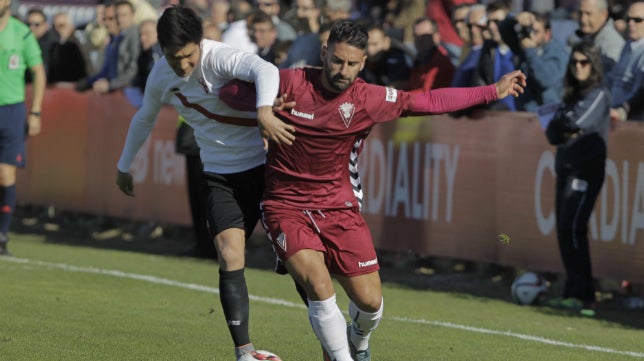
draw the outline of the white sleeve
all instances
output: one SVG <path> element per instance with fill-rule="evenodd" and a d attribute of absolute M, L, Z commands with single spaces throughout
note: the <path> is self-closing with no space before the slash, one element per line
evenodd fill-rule
<path fill-rule="evenodd" d="M 122 172 L 128 172 L 135 157 L 139 150 L 150 134 L 155 123 L 158 114 L 162 105 L 161 99 L 162 93 L 159 89 L 159 82 L 152 70 L 149 77 L 150 81 L 147 83 L 144 95 L 142 107 L 137 111 L 131 120 L 123 149 L 117 165 L 118 170 Z"/>
<path fill-rule="evenodd" d="M 258 55 L 240 51 L 228 46 L 221 46 L 209 57 L 215 71 L 223 77 L 234 78 L 255 83 L 257 96 L 256 103 L 256 107 L 265 106 L 272 106 L 278 92 L 279 86 L 279 72 L 276 66 L 262 59 Z"/>

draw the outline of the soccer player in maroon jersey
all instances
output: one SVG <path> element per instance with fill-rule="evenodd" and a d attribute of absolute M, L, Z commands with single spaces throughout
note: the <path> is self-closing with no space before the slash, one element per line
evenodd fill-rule
<path fill-rule="evenodd" d="M 279 94 L 283 94 L 282 100 L 293 106 L 276 110 L 278 117 L 295 128 L 295 139 L 291 145 L 280 145 L 279 137 L 271 137 L 267 156 L 262 221 L 277 254 L 295 281 L 302 286 L 308 299 L 308 313 L 313 330 L 331 361 L 370 360 L 369 337 L 382 318 L 383 302 L 378 261 L 369 229 L 359 210 L 359 205 L 350 180 L 349 160 L 359 149 L 361 143 L 375 124 L 414 114 L 432 114 L 448 112 L 522 93 L 526 82 L 525 75 L 518 70 L 507 74 L 497 83 L 483 87 L 441 89 L 420 93 L 410 93 L 367 83 L 356 77 L 366 61 L 367 32 L 353 21 L 339 21 L 332 26 L 327 44 L 322 46 L 323 68 L 281 70 Z M 238 81 L 233 81 L 220 90 L 220 98 L 232 107 L 241 109 L 254 106 L 254 86 Z M 337 304 L 331 274 L 337 279 L 350 298 L 349 311 L 352 323 L 346 331 L 346 321 Z"/>

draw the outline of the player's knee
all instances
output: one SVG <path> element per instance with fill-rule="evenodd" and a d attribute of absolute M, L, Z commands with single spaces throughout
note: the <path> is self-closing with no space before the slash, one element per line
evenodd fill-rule
<path fill-rule="evenodd" d="M 363 311 L 372 313 L 376 312 L 381 308 L 382 304 L 382 296 L 378 297 L 372 297 L 368 299 L 366 303 L 364 303 L 362 307 L 360 307 Z"/>
<path fill-rule="evenodd" d="M 360 310 L 371 313 L 376 312 L 381 308 L 382 304 L 382 294 L 379 292 L 361 292 L 356 299 L 352 300 Z"/>
<path fill-rule="evenodd" d="M 245 254 L 243 245 L 235 244 L 235 242 L 217 242 L 218 260 L 221 268 L 227 271 L 237 270 L 243 268 L 245 264 Z"/>
<path fill-rule="evenodd" d="M 306 293 L 308 298 L 315 301 L 319 301 L 327 299 L 332 296 L 335 292 L 332 281 L 330 279 L 320 278 L 309 278 L 305 287 Z"/>

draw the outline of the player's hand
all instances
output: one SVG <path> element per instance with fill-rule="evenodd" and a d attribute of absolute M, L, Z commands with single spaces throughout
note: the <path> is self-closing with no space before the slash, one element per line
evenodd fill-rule
<path fill-rule="evenodd" d="M 291 145 L 295 138 L 294 134 L 295 128 L 291 125 L 285 123 L 275 116 L 272 107 L 266 106 L 258 108 L 257 115 L 260 130 L 263 137 L 279 144 Z"/>
<path fill-rule="evenodd" d="M 118 170 L 117 171 L 116 184 L 121 191 L 125 194 L 129 196 L 134 197 L 135 195 L 133 191 L 133 179 L 130 173 L 122 172 Z"/>
<path fill-rule="evenodd" d="M 508 96 L 512 96 L 516 97 L 523 93 L 526 85 L 526 75 L 519 70 L 516 70 L 511 72 L 504 75 L 499 81 L 495 83 L 498 99 L 502 99 Z"/>
<path fill-rule="evenodd" d="M 38 135 L 41 131 L 41 120 L 40 116 L 31 114 L 27 117 L 28 133 L 29 136 L 33 136 Z"/>
<path fill-rule="evenodd" d="M 287 94 L 284 94 L 280 97 L 276 98 L 274 102 L 273 109 L 274 112 L 278 112 L 284 110 L 289 110 L 293 108 L 297 102 L 293 101 L 289 102 L 287 100 Z"/>

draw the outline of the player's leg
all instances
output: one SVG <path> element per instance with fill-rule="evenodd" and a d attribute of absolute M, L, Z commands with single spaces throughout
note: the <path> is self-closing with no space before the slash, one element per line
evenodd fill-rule
<path fill-rule="evenodd" d="M 324 217 L 319 213 L 305 212 L 295 209 L 270 206 L 264 206 L 262 223 L 273 246 L 274 251 L 285 266 L 294 280 L 304 290 L 311 325 L 324 350 L 331 355 L 331 359 L 339 361 L 351 360 L 348 343 L 345 335 L 346 329 L 346 321 L 335 300 L 335 290 L 326 263 L 325 255 L 326 247 L 322 242 L 316 222 L 323 221 Z"/>
<path fill-rule="evenodd" d="M 251 234 L 259 218 L 259 202 L 263 189 L 263 165 L 241 173 L 222 175 L 205 173 L 207 183 L 210 190 L 208 201 L 208 224 L 211 233 L 215 235 L 214 239 L 218 254 L 220 299 L 229 330 L 235 346 L 235 353 L 237 358 L 245 357 L 256 351 L 249 336 L 249 306 L 248 291 L 244 275 L 245 259 L 245 244 L 247 239 Z"/>
<path fill-rule="evenodd" d="M 0 106 L 0 139 L 3 139 L 0 143 L 0 255 L 9 255 L 8 244 L 9 239 L 8 236 L 9 229 L 13 216 L 16 200 L 16 173 L 17 167 L 22 167 L 25 163 L 25 127 L 26 109 L 23 103 L 11 105 Z"/>
<path fill-rule="evenodd" d="M 308 311 L 310 323 L 317 337 L 332 360 L 341 361 L 351 361 L 349 346 L 345 335 L 346 329 L 346 321 L 336 302 L 336 297 L 332 279 L 325 264 L 324 255 L 320 250 L 302 249 L 287 259 L 285 265 L 294 279 L 304 290 L 308 299 Z"/>
<path fill-rule="evenodd" d="M 12 165 L 0 163 L 0 255 L 10 255 L 8 248 L 9 237 L 8 236 L 9 228 L 12 220 L 16 199 L 16 189 L 15 185 L 16 173 L 16 167 Z"/>
<path fill-rule="evenodd" d="M 352 322 L 349 328 L 348 333 L 349 340 L 352 347 L 352 354 L 357 361 L 370 360 L 369 338 L 372 332 L 377 328 L 382 317 L 384 305 L 382 295 L 380 278 L 378 272 L 371 272 L 373 273 L 352 277 L 340 276 L 336 275 L 336 278 L 345 290 L 350 298 L 349 309 L 349 315 Z"/>
<path fill-rule="evenodd" d="M 352 320 L 352 324 L 349 330 L 349 342 L 352 348 L 352 355 L 357 361 L 370 361 L 369 337 L 378 325 L 382 316 L 383 308 L 381 282 L 378 272 L 379 268 L 378 261 L 369 229 L 361 214 L 357 210 L 347 209 L 338 211 L 326 212 L 322 228 L 322 233 L 325 237 L 328 247 L 329 268 L 345 290 L 351 300 L 349 307 L 349 313 Z"/>

